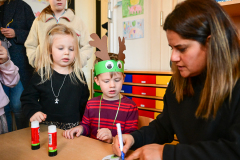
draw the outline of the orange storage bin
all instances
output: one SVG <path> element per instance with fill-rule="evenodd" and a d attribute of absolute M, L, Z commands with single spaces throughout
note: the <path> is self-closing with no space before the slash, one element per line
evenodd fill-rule
<path fill-rule="evenodd" d="M 156 96 L 163 97 L 164 97 L 166 90 L 166 88 L 156 88 Z"/>
<path fill-rule="evenodd" d="M 156 117 L 160 114 L 162 113 L 155 112 L 154 115 L 154 119 L 156 119 Z"/>
<path fill-rule="evenodd" d="M 162 76 L 156 76 L 156 84 L 167 85 L 168 85 L 168 84 L 170 81 L 172 76 L 164 76 L 160 75 Z"/>
<path fill-rule="evenodd" d="M 157 100 L 155 102 L 156 109 L 164 110 L 163 109 L 164 105 L 163 101 Z"/>

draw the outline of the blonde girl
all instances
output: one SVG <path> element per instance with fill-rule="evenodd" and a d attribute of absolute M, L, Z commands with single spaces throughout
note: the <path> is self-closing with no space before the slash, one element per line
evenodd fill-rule
<path fill-rule="evenodd" d="M 79 51 L 78 41 L 76 32 L 72 29 L 62 24 L 56 24 L 49 29 L 46 34 L 45 43 L 43 51 L 39 56 L 39 59 L 36 68 L 36 72 L 32 78 L 30 84 L 24 91 L 21 97 L 22 107 L 25 114 L 31 122 L 36 120 L 45 124 L 53 124 L 62 129 L 69 129 L 78 125 L 82 118 L 89 95 L 88 87 L 83 73 L 81 70 L 82 66 Z"/>
<path fill-rule="evenodd" d="M 38 65 L 39 59 L 40 54 L 43 52 L 43 48 L 45 36 L 49 27 L 55 24 L 64 24 L 67 26 L 72 28 L 77 34 L 78 43 L 79 47 L 79 53 L 81 57 L 81 63 L 83 67 L 87 64 L 87 60 L 91 57 L 92 53 L 92 49 L 90 45 L 89 44 L 90 37 L 86 27 L 81 19 L 75 15 L 75 13 L 70 9 L 65 9 L 66 4 L 67 0 L 48 0 L 49 4 L 41 13 L 38 18 L 35 19 L 31 28 L 30 32 L 26 41 L 25 44 L 26 49 L 29 62 L 34 68 Z"/>

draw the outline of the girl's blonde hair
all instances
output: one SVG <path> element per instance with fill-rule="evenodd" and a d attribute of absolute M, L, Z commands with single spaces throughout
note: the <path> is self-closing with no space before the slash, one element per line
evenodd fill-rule
<path fill-rule="evenodd" d="M 52 65 L 53 64 L 53 60 L 51 55 L 52 51 L 52 47 L 54 39 L 56 35 L 69 35 L 73 37 L 74 39 L 75 44 L 74 45 L 75 57 L 73 62 L 70 67 L 71 67 L 73 71 L 70 73 L 70 77 L 73 83 L 77 83 L 77 79 L 84 83 L 83 77 L 82 66 L 80 58 L 78 41 L 76 32 L 72 29 L 67 27 L 66 25 L 60 24 L 55 24 L 50 28 L 46 34 L 45 39 L 44 47 L 43 51 L 39 56 L 38 60 L 36 63 L 36 70 L 41 77 L 41 83 L 43 83 L 51 78 L 52 72 L 51 64 Z"/>
<path fill-rule="evenodd" d="M 186 0 L 176 6 L 172 13 L 170 13 L 166 19 L 164 26 L 164 30 L 171 30 L 179 34 L 184 39 L 190 39 L 199 42 L 202 46 L 206 46 L 208 50 L 207 53 L 207 63 L 206 70 L 202 72 L 206 77 L 204 87 L 201 94 L 198 108 L 195 114 L 197 117 L 201 117 L 207 119 L 211 117 L 215 117 L 219 108 L 227 97 L 231 102 L 232 92 L 234 87 L 240 76 L 240 45 L 236 28 L 230 18 L 220 5 L 214 0 Z M 182 101 L 184 95 L 194 95 L 194 91 L 192 85 L 191 78 L 183 78 L 180 74 L 175 62 L 172 64 L 173 76 L 173 80 L 176 96 L 178 102 Z"/>

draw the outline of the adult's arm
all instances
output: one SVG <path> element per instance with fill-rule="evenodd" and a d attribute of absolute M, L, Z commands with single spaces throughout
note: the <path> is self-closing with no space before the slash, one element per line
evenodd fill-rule
<path fill-rule="evenodd" d="M 166 98 L 164 96 L 164 106 L 163 113 L 159 115 L 156 119 L 151 122 L 150 122 L 149 126 L 145 126 L 140 129 L 133 132 L 131 134 L 134 138 L 135 143 L 133 145 L 131 148 L 132 149 L 136 149 L 141 147 L 147 144 L 158 143 L 158 144 L 171 143 L 174 138 L 174 131 L 172 127 L 171 128 L 172 125 L 168 115 L 168 109 L 167 104 L 165 101 Z"/>
<path fill-rule="evenodd" d="M 235 87 L 233 94 L 231 103 L 227 114 L 231 114 L 230 115 L 235 118 L 230 119 L 226 119 L 229 124 L 226 134 L 217 140 L 212 140 L 200 141 L 195 143 L 189 144 L 179 144 L 175 145 L 165 144 L 163 151 L 163 160 L 178 160 L 195 159 L 199 160 L 214 159 L 220 160 L 231 159 L 240 159 L 240 108 L 240 84 L 237 89 Z M 144 145 L 154 143 L 161 144 L 171 142 L 173 138 L 174 130 L 169 126 L 172 126 L 168 118 L 166 115 L 168 107 L 165 96 L 164 99 L 164 109 L 162 114 L 157 117 L 157 119 L 150 123 L 150 125 L 132 133 L 135 142 L 132 148 L 138 148 Z M 219 123 L 215 125 L 220 125 Z"/>

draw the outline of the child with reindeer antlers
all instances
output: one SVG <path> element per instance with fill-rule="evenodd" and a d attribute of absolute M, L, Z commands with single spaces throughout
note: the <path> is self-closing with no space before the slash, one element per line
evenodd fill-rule
<path fill-rule="evenodd" d="M 138 109 L 135 103 L 131 100 L 124 96 L 120 94 L 125 75 L 124 74 L 124 62 L 125 56 L 123 52 L 126 49 L 124 37 L 122 41 L 119 36 L 119 54 L 108 53 L 107 48 L 107 37 L 103 36 L 101 40 L 97 34 L 92 34 L 91 37 L 94 41 L 89 41 L 90 45 L 96 47 L 100 50 L 95 53 L 96 59 L 94 69 L 94 76 L 95 81 L 101 88 L 103 94 L 88 101 L 82 121 L 80 126 L 78 126 L 64 132 L 63 136 L 70 139 L 73 139 L 75 133 L 77 137 L 81 135 L 89 136 L 92 138 L 98 139 L 108 143 L 112 143 L 113 137 L 117 135 L 117 129 L 115 124 L 120 123 L 121 125 L 122 133 L 126 134 L 132 132 L 136 130 L 138 125 Z"/>

